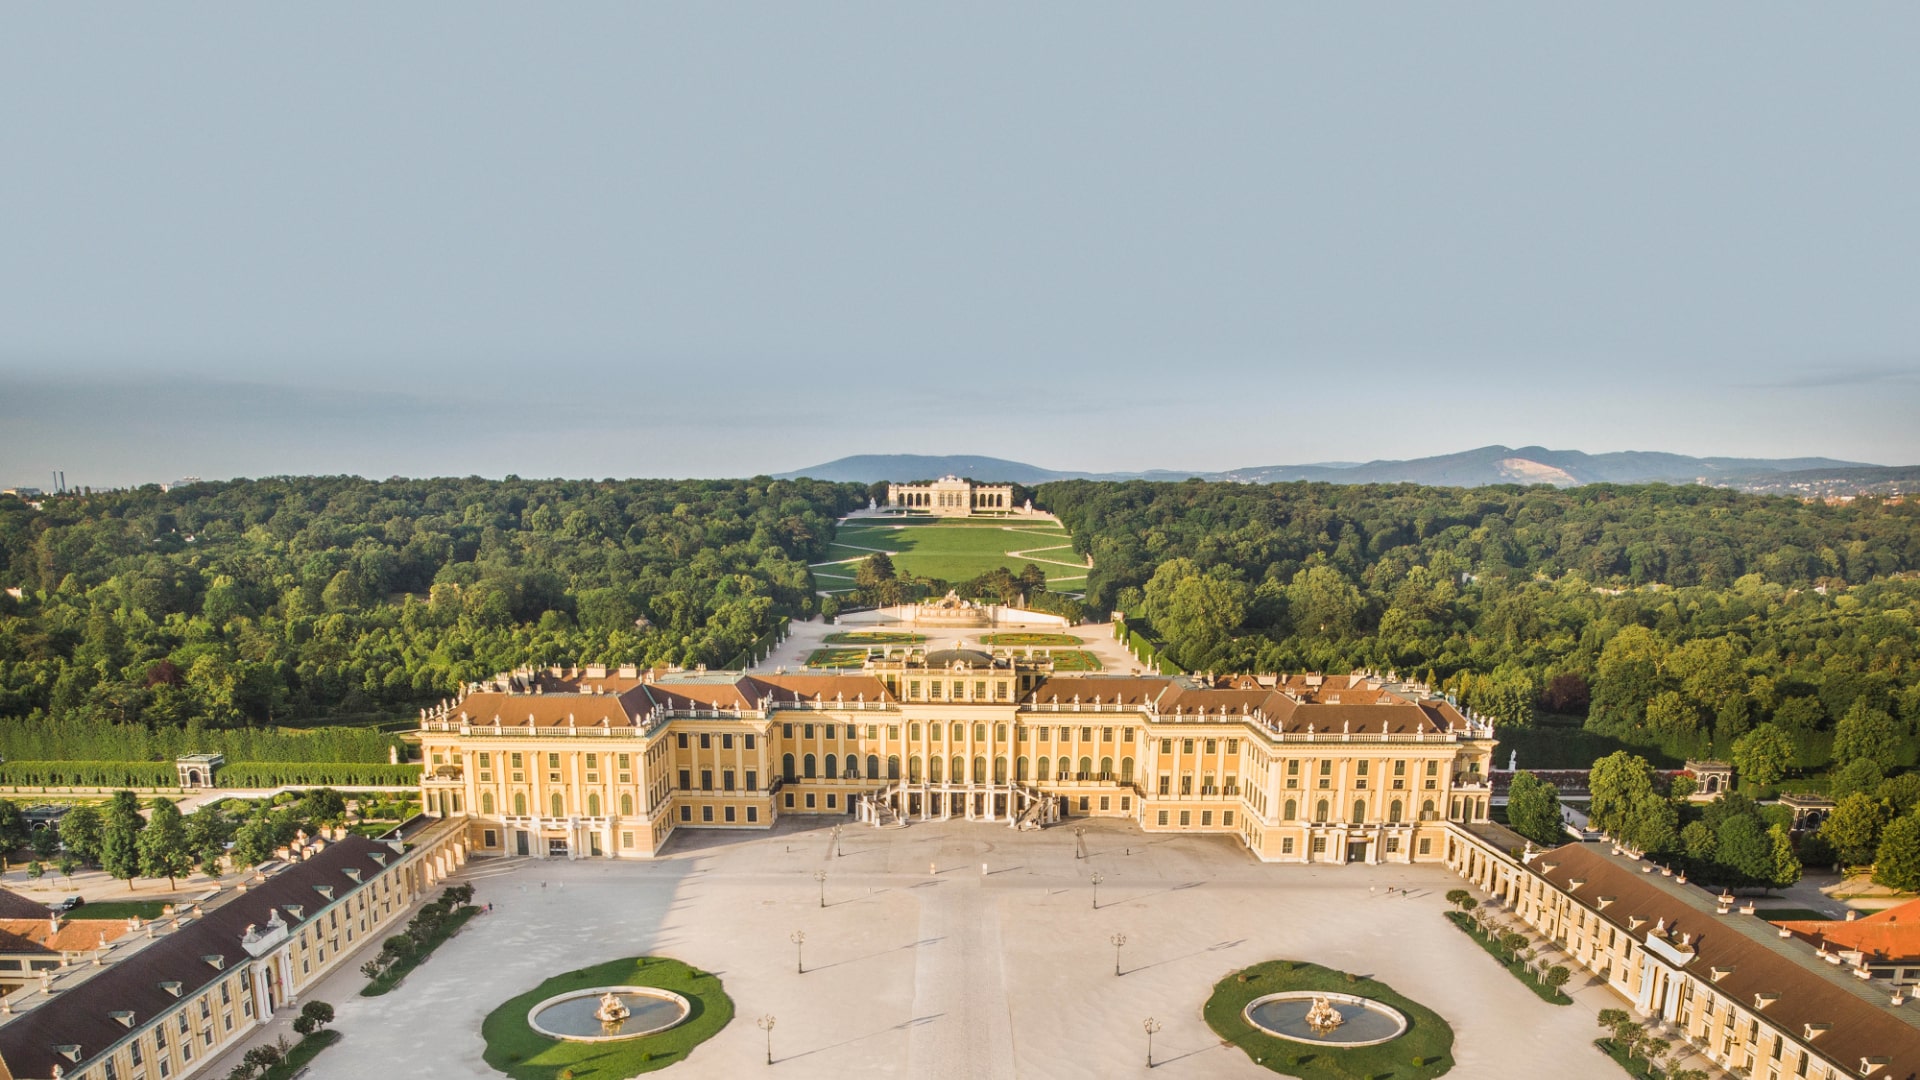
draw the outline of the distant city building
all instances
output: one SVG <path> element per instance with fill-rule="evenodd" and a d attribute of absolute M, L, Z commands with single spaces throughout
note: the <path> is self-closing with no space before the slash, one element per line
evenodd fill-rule
<path fill-rule="evenodd" d="M 1010 514 L 1016 511 L 1013 486 L 1009 484 L 978 484 L 970 480 L 948 475 L 934 481 L 911 483 L 889 483 L 887 507 L 944 516 L 989 515 Z"/>

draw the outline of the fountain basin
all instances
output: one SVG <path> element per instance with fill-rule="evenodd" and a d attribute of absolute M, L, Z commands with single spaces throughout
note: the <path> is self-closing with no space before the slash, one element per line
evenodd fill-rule
<path fill-rule="evenodd" d="M 537 1032 L 550 1038 L 578 1042 L 604 1042 L 634 1039 L 667 1030 L 686 1020 L 692 1012 L 688 1000 L 677 993 L 657 988 L 637 986 L 603 986 L 574 991 L 548 998 L 534 1005 L 528 1012 L 527 1023 Z M 613 994 L 629 1011 L 628 1017 L 612 1024 L 603 1023 L 594 1015 L 606 994 Z"/>
<path fill-rule="evenodd" d="M 1275 1037 L 1308 1044 L 1343 1047 L 1362 1047 L 1385 1043 L 1405 1033 L 1409 1022 L 1398 1010 L 1370 998 L 1327 991 L 1300 990 L 1265 995 L 1250 1002 L 1243 1011 L 1243 1017 L 1251 1026 Z M 1305 1019 L 1316 998 L 1326 998 L 1344 1022 L 1323 1034 L 1315 1034 Z"/>

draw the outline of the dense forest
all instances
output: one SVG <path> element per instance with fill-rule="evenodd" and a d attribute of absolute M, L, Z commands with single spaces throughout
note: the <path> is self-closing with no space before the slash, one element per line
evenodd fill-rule
<path fill-rule="evenodd" d="M 1067 524 L 1080 551 L 1094 555 L 1087 606 L 1122 611 L 1188 670 L 1344 670 L 1364 666 L 1431 678 L 1507 728 L 1502 741 L 1528 746 L 1526 724 L 1576 720 L 1594 756 L 1621 745 L 1649 747 L 1666 757 L 1729 754 L 1773 772 L 1841 767 L 1842 790 L 1870 789 L 1881 774 L 1913 764 L 1912 729 L 1919 718 L 1920 506 L 1866 499 L 1838 507 L 1701 487 L 1480 488 L 1471 490 L 1384 486 L 1103 483 L 1072 481 L 1041 486 L 1038 500 Z"/>
<path fill-rule="evenodd" d="M 50 750 L 48 717 L 92 747 L 109 726 L 221 729 L 393 715 L 453 692 L 460 684 L 528 661 L 719 665 L 731 661 L 783 616 L 806 617 L 816 609 L 807 562 L 820 558 L 837 516 L 866 501 L 865 487 L 800 481 L 545 481 L 460 479 L 371 481 L 332 477 L 267 479 L 47 498 L 39 509 L 0 495 L 0 655 L 0 716 L 27 719 L 7 726 L 10 738 L 35 740 L 12 753 L 38 757 Z M 287 761 L 285 747 L 259 756 Z"/>

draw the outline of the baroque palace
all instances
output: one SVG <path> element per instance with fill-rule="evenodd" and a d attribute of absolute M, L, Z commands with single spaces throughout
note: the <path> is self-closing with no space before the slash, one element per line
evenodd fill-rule
<path fill-rule="evenodd" d="M 1080 816 L 1130 817 L 1147 832 L 1196 831 L 1233 835 L 1261 860 L 1281 862 L 1439 862 L 1444 823 L 1487 820 L 1492 727 L 1419 689 L 1368 676 L 1235 677 L 1055 675 L 1043 650 L 912 647 L 876 650 L 861 669 L 841 674 L 662 672 L 594 667 L 522 669 L 482 683 L 422 717 L 423 797 L 427 813 L 463 822 L 474 854 L 625 858 L 653 856 L 682 828 L 765 829 L 785 814 L 851 817 L 877 825 L 956 816 L 1028 828 Z"/>

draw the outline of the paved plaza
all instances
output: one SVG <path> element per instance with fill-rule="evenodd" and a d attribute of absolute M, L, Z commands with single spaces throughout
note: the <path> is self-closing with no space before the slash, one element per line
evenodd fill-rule
<path fill-rule="evenodd" d="M 1442 1014 L 1455 1028 L 1458 1078 L 1553 1076 L 1558 1080 L 1619 1080 L 1619 1069 L 1593 1049 L 1595 1011 L 1621 1003 L 1604 989 L 1576 978 L 1574 1007 L 1545 1005 L 1442 917 L 1445 891 L 1460 883 L 1443 869 L 1396 866 L 1260 866 L 1222 836 L 1147 837 L 1127 823 L 1094 820 L 1026 834 L 986 823 L 927 823 L 893 831 L 845 825 L 837 858 L 829 828 L 790 818 L 771 834 L 681 831 L 664 857 L 651 862 L 496 860 L 469 864 L 477 902 L 494 904 L 387 997 L 359 998 L 358 956 L 317 995 L 336 1004 L 343 1041 L 314 1062 L 314 1078 L 496 1076 L 481 1060 L 480 1020 L 497 1004 L 558 972 L 626 955 L 661 953 L 719 973 L 739 1012 L 733 1023 L 663 1075 L 687 1077 L 1109 1077 L 1144 1073 L 1144 1018 L 1158 1018 L 1155 1077 L 1261 1077 L 1274 1075 L 1218 1041 L 1199 1012 L 1214 982 L 1234 970 L 1265 959 L 1293 957 L 1375 976 Z M 775 1015 L 771 1070 L 756 1017 Z M 797 973 L 794 931 L 803 931 L 806 974 Z M 1127 935 L 1115 976 L 1112 934 Z M 825 871 L 825 909 L 815 871 Z"/>

